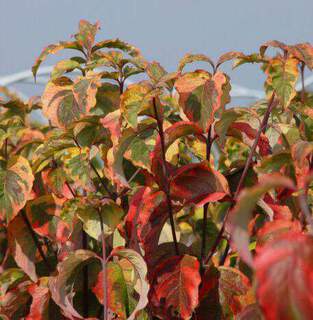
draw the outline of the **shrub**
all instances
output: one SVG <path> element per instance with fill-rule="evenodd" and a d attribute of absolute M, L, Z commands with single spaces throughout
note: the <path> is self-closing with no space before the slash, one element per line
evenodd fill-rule
<path fill-rule="evenodd" d="M 312 181 L 313 173 L 313 96 L 305 90 L 303 80 L 305 67 L 311 70 L 313 66 L 313 47 L 307 43 L 288 45 L 274 40 L 263 44 L 258 53 L 229 52 L 221 56 L 216 63 L 203 54 L 186 54 L 180 62 L 177 71 L 169 73 L 158 63 L 146 61 L 136 47 L 117 39 L 94 42 L 100 25 L 81 20 L 78 32 L 72 40 L 50 45 L 43 50 L 32 69 L 35 78 L 40 65 L 51 54 L 70 49 L 74 56 L 56 63 L 41 98 L 35 97 L 26 102 L 3 88 L 0 113 L 0 201 L 1 239 L 0 312 L 3 319 L 300 319 L 312 319 L 313 297 Z M 222 71 L 223 64 L 232 60 L 234 69 L 246 63 L 258 63 L 265 75 L 265 99 L 248 107 L 225 108 L 230 101 L 230 77 Z M 34 122 L 33 112 L 40 109 L 47 120 Z M 201 61 L 206 68 L 196 71 L 190 65 Z M 296 91 L 297 79 L 302 80 L 302 89 Z M 140 79 L 130 85 L 128 78 Z M 272 48 L 275 55 L 268 55 L 268 47 Z"/>

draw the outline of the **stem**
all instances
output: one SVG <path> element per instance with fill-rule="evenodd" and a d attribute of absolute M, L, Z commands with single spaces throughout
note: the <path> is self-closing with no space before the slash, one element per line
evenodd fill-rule
<path fill-rule="evenodd" d="M 165 141 L 164 136 L 163 123 L 159 116 L 156 104 L 156 100 L 157 99 L 153 98 L 153 105 L 155 116 L 155 118 L 157 122 L 158 130 L 161 144 L 162 154 L 162 166 L 163 174 L 165 181 L 165 186 L 164 191 L 166 195 L 166 199 L 167 203 L 169 217 L 170 221 L 171 229 L 174 245 L 176 255 L 179 255 L 179 251 L 178 244 L 176 236 L 175 229 L 174 215 L 171 200 L 170 192 L 169 183 L 168 179 L 169 175 L 166 164 L 166 156 Z"/>
<path fill-rule="evenodd" d="M 89 161 L 90 166 L 97 176 L 101 184 L 112 200 L 115 201 L 116 199 L 116 195 L 110 191 L 105 183 L 99 173 L 95 167 L 92 163 L 92 162 Z"/>
<path fill-rule="evenodd" d="M 313 231 L 313 221 L 310 209 L 309 208 L 307 201 L 307 198 L 305 193 L 304 193 L 298 196 L 298 202 L 301 209 L 305 217 L 307 224 L 309 224 L 311 228 L 310 232 L 312 235 Z"/>
<path fill-rule="evenodd" d="M 68 188 L 70 191 L 74 199 L 76 196 L 76 195 L 73 189 L 70 184 L 66 181 L 65 183 Z"/>
<path fill-rule="evenodd" d="M 257 133 L 254 142 L 252 146 L 247 160 L 241 176 L 234 195 L 234 201 L 236 201 L 241 190 L 251 164 L 262 133 L 264 133 L 266 130 L 270 114 L 275 106 L 277 105 L 275 99 L 275 93 L 273 93 L 269 101 L 267 109 L 264 116 Z M 218 235 L 207 258 L 206 257 L 205 263 L 207 264 L 212 257 L 218 246 L 223 237 L 224 232 L 226 223 L 230 210 L 229 208 L 225 216 L 222 226 Z M 221 261 L 226 259 L 229 249 L 229 245 L 227 245 L 224 252 L 222 256 L 222 260 Z"/>
<path fill-rule="evenodd" d="M 89 287 L 88 283 L 89 283 L 88 269 L 88 265 L 85 265 L 83 269 L 83 295 L 84 299 L 83 304 L 83 311 L 84 317 L 86 317 L 87 319 L 89 312 L 89 306 L 88 295 Z M 82 229 L 82 246 L 84 250 L 87 250 L 88 248 L 88 236 L 86 232 Z"/>
<path fill-rule="evenodd" d="M 204 263 L 206 248 L 206 232 L 208 216 L 208 208 L 209 204 L 207 203 L 206 203 L 203 208 L 203 215 L 202 232 L 202 236 L 201 255 L 201 265 L 202 271 L 204 268 Z M 209 161 L 210 161 L 210 156 L 212 143 L 211 136 L 211 125 L 208 130 L 206 142 L 206 160 Z"/>
<path fill-rule="evenodd" d="M 38 240 L 38 238 L 32 227 L 30 222 L 24 210 L 21 210 L 21 215 L 24 221 L 25 225 L 26 225 L 37 248 L 39 252 L 39 253 L 43 260 L 47 268 L 49 273 L 52 271 L 52 268 L 44 253 L 41 245 Z"/>
<path fill-rule="evenodd" d="M 5 139 L 4 148 L 4 156 L 5 160 L 8 160 L 8 138 Z"/>
<path fill-rule="evenodd" d="M 112 200 L 115 201 L 116 199 L 116 195 L 110 191 L 100 175 L 96 168 L 92 163 L 90 160 L 88 162 L 90 166 L 94 172 L 97 176 L 101 184 Z M 78 142 L 75 138 L 74 136 L 73 139 L 75 143 L 78 148 L 82 148 L 81 147 Z"/>
<path fill-rule="evenodd" d="M 102 262 L 103 282 L 103 306 L 104 310 L 103 315 L 103 320 L 107 320 L 108 319 L 107 300 L 107 282 L 106 263 L 106 258 L 107 260 L 106 253 L 106 245 L 104 232 L 103 223 L 103 219 L 100 210 L 98 210 L 99 219 L 100 219 L 101 228 L 101 232 L 102 252 Z"/>
<path fill-rule="evenodd" d="M 301 96 L 301 103 L 304 104 L 305 102 L 305 91 L 304 76 L 304 72 L 305 66 L 304 62 L 301 62 L 300 68 L 301 80 L 302 85 Z"/>

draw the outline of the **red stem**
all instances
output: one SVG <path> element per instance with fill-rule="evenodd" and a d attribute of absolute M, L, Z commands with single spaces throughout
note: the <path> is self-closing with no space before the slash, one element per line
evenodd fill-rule
<path fill-rule="evenodd" d="M 255 138 L 254 142 L 252 146 L 247 160 L 246 161 L 245 166 L 236 189 L 234 196 L 234 201 L 236 201 L 241 190 L 251 164 L 262 133 L 264 133 L 267 127 L 269 117 L 274 107 L 276 106 L 275 93 L 273 93 L 269 101 L 268 106 L 262 121 Z M 224 232 L 226 223 L 230 211 L 229 209 L 226 213 L 222 226 L 209 254 L 205 261 L 206 265 L 212 257 L 218 246 L 223 237 Z M 227 245 L 224 252 L 222 256 L 222 262 L 226 259 L 229 248 L 229 245 Z"/>
<path fill-rule="evenodd" d="M 104 310 L 103 315 L 103 320 L 107 320 L 108 319 L 107 300 L 107 282 L 106 263 L 106 258 L 107 260 L 106 253 L 106 244 L 103 225 L 103 219 L 100 210 L 98 210 L 99 219 L 100 219 L 101 228 L 101 232 L 102 252 L 102 262 L 103 282 L 103 306 Z"/>
<path fill-rule="evenodd" d="M 171 199 L 170 192 L 169 182 L 168 179 L 169 175 L 166 164 L 166 156 L 165 141 L 164 136 L 163 123 L 159 116 L 156 104 L 156 100 L 157 99 L 153 98 L 153 105 L 155 116 L 155 118 L 157 122 L 159 135 L 161 144 L 162 158 L 162 166 L 163 174 L 165 181 L 164 191 L 166 195 L 166 199 L 167 203 L 169 217 L 170 221 L 171 229 L 174 245 L 176 255 L 179 255 L 179 251 L 178 244 L 175 231 L 175 227 L 174 216 Z"/>

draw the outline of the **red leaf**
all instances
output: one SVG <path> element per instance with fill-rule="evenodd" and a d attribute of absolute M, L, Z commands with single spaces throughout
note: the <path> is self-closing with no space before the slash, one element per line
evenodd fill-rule
<path fill-rule="evenodd" d="M 247 137 L 252 143 L 255 139 L 257 134 L 257 130 L 251 127 L 250 124 L 243 122 L 236 122 L 231 124 L 231 129 L 236 129 L 243 133 L 243 134 L 247 136 L 243 138 L 244 143 L 246 138 Z M 261 156 L 265 156 L 270 154 L 271 147 L 270 146 L 269 141 L 266 135 L 262 133 L 258 142 L 259 151 Z"/>
<path fill-rule="evenodd" d="M 126 217 L 126 228 L 130 241 L 131 247 L 138 249 L 136 242 L 138 241 L 144 250 L 145 252 L 145 257 L 148 261 L 158 244 L 159 237 L 162 229 L 168 217 L 165 192 L 159 191 L 153 192 L 148 188 L 143 188 L 138 191 L 132 199 L 128 213 Z"/>
<path fill-rule="evenodd" d="M 118 263 L 108 262 L 106 267 L 107 285 L 107 292 L 109 293 L 107 296 L 107 305 L 109 309 L 113 312 L 120 318 L 117 319 L 126 319 L 128 304 L 128 296 L 126 284 L 123 274 L 123 270 Z M 96 284 L 92 290 L 97 297 L 99 301 L 103 304 L 103 270 L 98 275 Z"/>
<path fill-rule="evenodd" d="M 227 181 L 222 174 L 209 167 L 208 162 L 203 162 L 201 163 L 189 164 L 180 168 L 174 173 L 170 183 L 170 188 L 173 201 L 174 200 L 178 200 L 184 204 L 194 204 L 198 206 L 201 206 L 209 202 L 214 202 L 222 199 L 225 195 L 229 194 L 229 189 Z"/>
<path fill-rule="evenodd" d="M 178 315 L 182 319 L 189 319 L 198 304 L 198 288 L 201 281 L 199 270 L 199 263 L 196 258 L 188 255 L 182 256 L 175 256 L 165 260 L 157 266 L 154 275 L 153 288 L 150 292 L 156 305 L 154 306 L 157 308 L 162 308 L 164 312 L 168 315 L 169 319 L 175 319 Z"/>
<path fill-rule="evenodd" d="M 167 129 L 166 129 L 164 133 L 165 147 L 165 152 L 172 143 L 179 138 L 184 137 L 190 135 L 196 135 L 201 138 L 202 136 L 202 129 L 197 125 L 191 122 L 186 121 L 182 121 L 176 123 Z M 164 183 L 164 174 L 162 168 L 162 147 L 160 137 L 158 137 L 155 147 L 151 155 L 152 164 L 151 169 L 154 175 L 157 182 L 161 185 Z"/>
<path fill-rule="evenodd" d="M 292 231 L 297 232 L 301 232 L 302 227 L 299 221 L 281 220 L 273 220 L 275 221 L 266 222 L 264 226 L 258 231 L 257 236 L 257 246 L 256 248 L 257 252 L 266 244 L 274 239 L 287 232 Z"/>
<path fill-rule="evenodd" d="M 260 304 L 267 320 L 283 320 L 306 319 L 312 319 L 313 301 L 313 237 L 298 233 L 290 232 L 270 242 L 261 249 L 255 260 L 256 276 L 258 282 L 257 293 Z"/>
<path fill-rule="evenodd" d="M 30 307 L 30 311 L 27 317 L 26 316 L 26 320 L 48 320 L 49 318 L 49 308 L 50 292 L 48 287 L 49 286 L 40 284 L 40 286 L 34 283 L 29 286 L 28 291 L 32 296 L 32 303 Z"/>
<path fill-rule="evenodd" d="M 8 224 L 8 242 L 11 254 L 12 254 L 17 264 L 33 281 L 37 281 L 36 267 L 35 267 L 37 248 L 32 237 L 30 232 L 23 218 L 20 213 Z"/>

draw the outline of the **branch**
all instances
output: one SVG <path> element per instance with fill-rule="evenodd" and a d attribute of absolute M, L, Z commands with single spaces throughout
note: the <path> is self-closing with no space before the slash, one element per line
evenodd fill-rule
<path fill-rule="evenodd" d="M 43 260 L 47 268 L 49 273 L 52 272 L 52 268 L 44 253 L 41 245 L 38 240 L 37 234 L 35 233 L 29 220 L 25 212 L 25 210 L 21 210 L 21 215 L 26 225 L 37 248 L 39 252 L 39 253 Z"/>
<path fill-rule="evenodd" d="M 259 128 L 247 159 L 241 176 L 234 195 L 234 201 L 236 201 L 241 190 L 251 164 L 262 133 L 265 133 L 270 115 L 273 109 L 277 104 L 275 97 L 275 93 L 273 93 L 270 99 L 264 116 Z M 212 257 L 218 246 L 223 237 L 224 232 L 227 219 L 229 215 L 230 209 L 227 210 L 222 226 L 218 235 L 207 258 L 206 257 L 205 263 L 207 264 Z M 221 262 L 226 259 L 229 248 L 229 245 L 227 245 L 223 254 Z"/>
<path fill-rule="evenodd" d="M 208 208 L 209 204 L 207 202 L 203 207 L 203 214 L 202 231 L 202 235 L 201 254 L 201 260 L 200 258 L 201 264 L 201 268 L 203 271 L 204 267 L 204 263 L 206 248 L 206 232 L 208 216 Z M 210 156 L 212 143 L 211 134 L 212 128 L 210 125 L 210 129 L 209 127 L 206 140 L 206 160 L 209 161 L 210 161 Z"/>
<path fill-rule="evenodd" d="M 174 216 L 171 199 L 170 192 L 169 182 L 168 179 L 169 175 L 166 164 L 166 158 L 165 141 L 164 136 L 163 123 L 159 116 L 156 104 L 156 100 L 157 99 L 153 98 L 153 106 L 155 115 L 155 119 L 156 119 L 158 127 L 158 131 L 160 139 L 162 152 L 162 165 L 163 175 L 166 180 L 165 183 L 165 191 L 168 210 L 171 227 L 171 229 L 176 255 L 179 255 L 179 251 L 178 244 L 175 231 L 175 227 Z"/>
<path fill-rule="evenodd" d="M 101 184 L 112 200 L 115 201 L 117 197 L 115 193 L 111 192 L 103 180 L 96 168 L 92 163 L 90 160 L 88 162 L 90 166 L 94 172 L 97 176 Z M 78 142 L 75 138 L 74 136 L 73 139 L 77 147 L 81 149 L 81 147 Z"/>
<path fill-rule="evenodd" d="M 98 208 L 98 213 L 100 221 L 101 227 L 101 233 L 102 253 L 102 262 L 103 282 L 103 306 L 104 310 L 103 315 L 103 320 L 107 320 L 108 319 L 107 300 L 107 281 L 106 262 L 106 245 L 104 232 L 103 223 L 103 219 L 100 211 Z"/>

